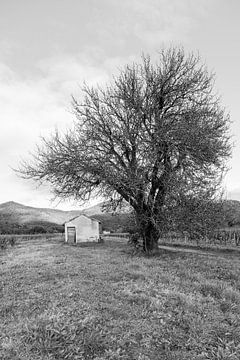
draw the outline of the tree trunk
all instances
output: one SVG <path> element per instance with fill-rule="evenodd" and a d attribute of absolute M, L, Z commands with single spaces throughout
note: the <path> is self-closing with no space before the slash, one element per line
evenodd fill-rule
<path fill-rule="evenodd" d="M 142 234 L 143 238 L 143 250 L 148 253 L 153 252 L 158 249 L 158 245 L 159 233 L 157 229 L 151 224 L 150 224 L 143 230 Z"/>
<path fill-rule="evenodd" d="M 158 249 L 158 247 L 159 231 L 152 218 L 145 213 L 140 213 L 142 214 L 137 214 L 137 221 L 139 229 L 140 234 L 143 242 L 143 248 L 144 252 L 150 253 L 153 252 Z"/>

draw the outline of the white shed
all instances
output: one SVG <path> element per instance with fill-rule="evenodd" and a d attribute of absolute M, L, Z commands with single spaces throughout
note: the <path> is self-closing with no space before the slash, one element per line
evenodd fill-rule
<path fill-rule="evenodd" d="M 89 217 L 85 215 L 80 215 L 70 220 L 65 223 L 65 242 L 74 243 L 76 243 L 90 241 L 96 242 L 99 241 L 101 224 L 98 220 Z"/>

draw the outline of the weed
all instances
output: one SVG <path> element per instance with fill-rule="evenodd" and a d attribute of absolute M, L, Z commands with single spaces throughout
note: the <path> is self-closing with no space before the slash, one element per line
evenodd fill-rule
<path fill-rule="evenodd" d="M 219 299 L 222 297 L 223 291 L 222 287 L 220 284 L 212 282 L 204 282 L 206 283 L 199 284 L 199 290 L 202 294 L 204 296 L 210 296 L 214 298 Z"/>

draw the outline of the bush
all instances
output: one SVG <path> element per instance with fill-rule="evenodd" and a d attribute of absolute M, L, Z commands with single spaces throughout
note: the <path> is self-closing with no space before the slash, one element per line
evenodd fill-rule
<path fill-rule="evenodd" d="M 47 231 L 44 227 L 40 225 L 37 225 L 29 229 L 29 233 L 32 234 L 42 234 L 47 233 Z"/>
<path fill-rule="evenodd" d="M 8 241 L 7 237 L 0 237 L 0 249 L 4 250 L 5 249 L 6 249 L 8 245 Z"/>
<path fill-rule="evenodd" d="M 7 249 L 8 246 L 14 246 L 16 242 L 16 237 L 14 236 L 0 236 L 0 249 L 4 250 Z"/>
<path fill-rule="evenodd" d="M 8 242 L 10 246 L 14 246 L 16 242 L 16 237 L 12 236 L 10 238 L 9 236 Z"/>
<path fill-rule="evenodd" d="M 142 239 L 139 233 L 138 232 L 134 232 L 136 233 L 130 234 L 130 237 L 128 243 L 136 248 L 136 249 L 140 250 L 144 247 L 142 246 L 143 242 Z"/>

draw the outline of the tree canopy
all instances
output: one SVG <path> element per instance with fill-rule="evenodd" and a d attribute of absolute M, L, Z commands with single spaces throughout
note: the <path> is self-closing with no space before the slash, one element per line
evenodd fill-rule
<path fill-rule="evenodd" d="M 43 143 L 38 148 L 32 162 L 23 164 L 21 172 L 24 177 L 49 182 L 52 186 L 55 194 L 62 198 L 72 197 L 84 201 L 93 196 L 101 196 L 117 204 L 124 199 L 132 208 L 135 214 L 145 250 L 152 250 L 156 244 L 163 223 L 169 220 L 164 217 L 168 204 L 177 203 L 179 193 L 196 197 L 198 193 L 209 192 L 209 196 L 213 196 L 219 184 L 231 151 L 229 136 L 229 117 L 221 106 L 220 101 L 213 89 L 214 77 L 201 62 L 200 58 L 192 54 L 185 54 L 183 49 L 171 48 L 160 51 L 156 64 L 152 62 L 149 56 L 143 56 L 141 62 L 128 65 L 106 87 L 92 87 L 84 86 L 82 101 L 72 98 L 72 108 L 75 119 L 73 128 L 61 136 L 57 131 L 50 139 L 43 139 Z"/>

